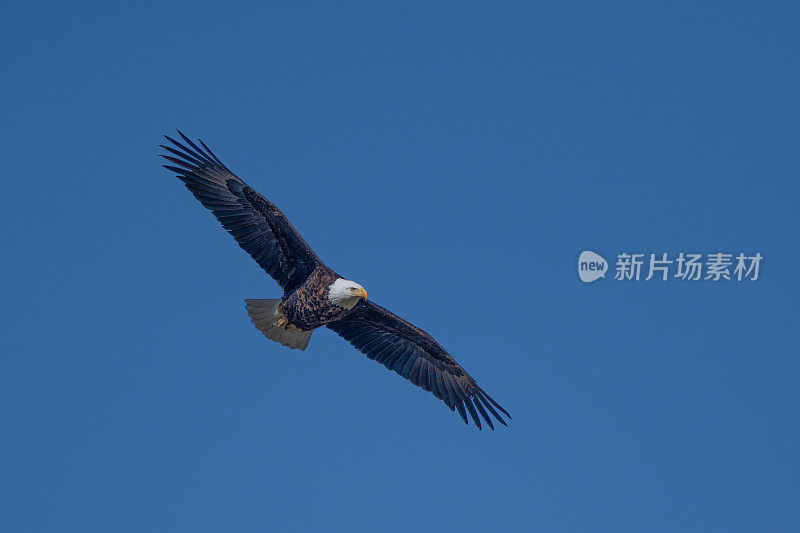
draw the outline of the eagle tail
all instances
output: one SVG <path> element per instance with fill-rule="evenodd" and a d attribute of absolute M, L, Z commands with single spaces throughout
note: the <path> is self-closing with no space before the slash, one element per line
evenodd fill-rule
<path fill-rule="evenodd" d="M 305 331 L 290 323 L 279 309 L 282 299 L 245 299 L 246 309 L 255 327 L 269 339 L 293 349 L 305 350 L 309 343 L 313 331 Z"/>

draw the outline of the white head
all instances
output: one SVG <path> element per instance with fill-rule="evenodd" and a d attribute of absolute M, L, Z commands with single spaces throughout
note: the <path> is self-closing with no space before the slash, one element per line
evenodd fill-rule
<path fill-rule="evenodd" d="M 367 291 L 359 284 L 355 282 L 341 278 L 337 278 L 329 287 L 328 299 L 334 304 L 347 309 L 352 309 L 358 302 L 362 298 L 367 299 Z"/>

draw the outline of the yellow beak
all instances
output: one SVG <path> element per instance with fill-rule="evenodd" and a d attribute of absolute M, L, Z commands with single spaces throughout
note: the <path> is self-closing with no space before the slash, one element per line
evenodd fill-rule
<path fill-rule="evenodd" d="M 365 289 L 361 288 L 358 293 L 359 296 L 365 298 L 363 299 L 367 299 L 367 292 Z"/>

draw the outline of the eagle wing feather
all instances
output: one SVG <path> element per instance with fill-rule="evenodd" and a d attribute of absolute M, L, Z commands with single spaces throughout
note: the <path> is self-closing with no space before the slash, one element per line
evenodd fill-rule
<path fill-rule="evenodd" d="M 489 412 L 500 424 L 507 425 L 498 410 L 510 419 L 510 415 L 496 402 L 478 386 L 474 379 L 426 332 L 371 301 L 361 300 L 345 318 L 326 325 L 364 354 L 440 399 L 452 410 L 456 410 L 468 425 L 467 412 L 480 430 L 482 417 L 490 428 L 494 428 Z"/>
<path fill-rule="evenodd" d="M 173 171 L 195 197 L 210 210 L 243 249 L 289 294 L 304 282 L 320 261 L 310 247 L 277 207 L 254 190 L 225 166 L 201 140 L 199 147 L 179 131 L 179 134 L 186 144 L 165 136 L 174 147 L 159 145 L 173 155 L 160 155 L 175 165 L 162 165 L 167 169 Z"/>

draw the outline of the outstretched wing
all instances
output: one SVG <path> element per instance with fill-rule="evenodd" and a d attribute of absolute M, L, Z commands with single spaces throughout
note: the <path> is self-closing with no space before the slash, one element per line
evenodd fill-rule
<path fill-rule="evenodd" d="M 203 142 L 199 141 L 203 148 L 201 149 L 179 131 L 187 146 L 169 137 L 165 136 L 175 147 L 159 145 L 173 155 L 160 155 L 177 166 L 163 165 L 167 169 L 173 171 L 199 201 L 214 214 L 228 232 L 232 234 L 238 243 L 288 293 L 301 285 L 320 262 L 312 250 L 279 209 L 246 184 L 226 167 Z"/>
<path fill-rule="evenodd" d="M 497 410 L 511 418 L 505 410 L 483 391 L 458 363 L 427 333 L 371 301 L 361 300 L 346 318 L 326 325 L 370 358 L 377 361 L 423 389 L 431 392 L 453 410 L 457 409 L 464 421 L 468 423 L 466 412 L 470 414 L 477 427 L 481 429 L 480 415 L 493 430 L 494 428 L 489 412 L 502 424 L 507 425 Z"/>

